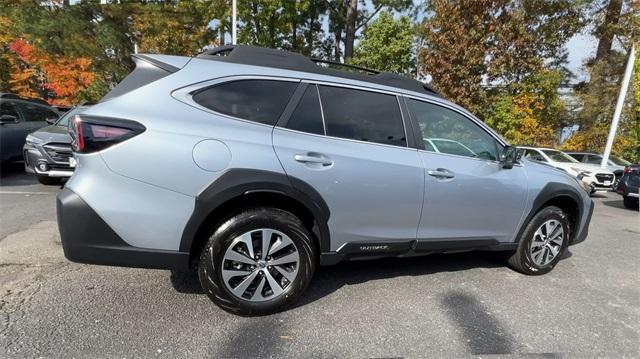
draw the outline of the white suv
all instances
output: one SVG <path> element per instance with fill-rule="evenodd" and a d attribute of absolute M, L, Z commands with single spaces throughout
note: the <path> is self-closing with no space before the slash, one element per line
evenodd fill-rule
<path fill-rule="evenodd" d="M 519 147 L 519 157 L 522 157 L 547 164 L 561 170 L 565 171 L 571 175 L 576 177 L 581 180 L 590 187 L 590 192 L 593 193 L 597 191 L 607 191 L 611 189 L 614 182 L 615 176 L 610 170 L 602 168 L 598 165 L 582 163 L 565 153 L 554 149 L 545 148 Z"/>

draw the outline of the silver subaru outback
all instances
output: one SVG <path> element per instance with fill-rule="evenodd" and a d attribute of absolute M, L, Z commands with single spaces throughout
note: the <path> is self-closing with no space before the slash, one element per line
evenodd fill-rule
<path fill-rule="evenodd" d="M 194 57 L 135 55 L 136 69 L 96 105 L 72 119 L 72 140 L 77 169 L 57 199 L 58 224 L 66 257 L 74 262 L 146 268 L 197 270 L 202 287 L 212 301 L 229 312 L 245 315 L 268 314 L 288 307 L 302 295 L 318 265 L 330 265 L 346 260 L 477 250 L 507 251 L 509 265 L 524 274 L 539 275 L 552 271 L 568 246 L 585 240 L 594 204 L 576 179 L 552 167 L 517 158 L 515 148 L 462 107 L 449 102 L 425 84 L 388 73 L 359 74 L 322 66 L 299 54 L 246 46 L 225 46 Z"/>

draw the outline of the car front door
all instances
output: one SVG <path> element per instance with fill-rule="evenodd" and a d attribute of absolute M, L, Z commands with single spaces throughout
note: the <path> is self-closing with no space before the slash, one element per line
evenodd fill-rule
<path fill-rule="evenodd" d="M 504 169 L 498 160 L 503 147 L 498 141 L 476 122 L 461 112 L 440 104 L 409 98 L 405 98 L 407 105 L 417 126 L 416 130 L 425 142 L 432 139 L 449 140 L 469 150 L 467 151 L 444 151 L 434 152 L 427 147 L 419 152 L 425 168 L 425 198 L 417 238 L 422 243 L 454 240 L 465 241 L 467 246 L 475 243 L 479 245 L 512 241 L 525 209 L 527 194 L 527 180 L 524 168 L 516 164 L 512 169 Z"/>
<path fill-rule="evenodd" d="M 304 181 L 317 190 L 330 209 L 329 229 L 332 240 L 330 250 L 334 251 L 347 243 L 408 243 L 415 239 L 423 197 L 424 172 L 417 150 L 408 147 L 406 132 L 397 97 L 393 94 L 374 92 L 351 88 L 319 85 L 302 83 L 306 88 L 299 102 L 285 124 L 279 123 L 273 133 L 273 144 L 278 157 L 288 175 Z"/>

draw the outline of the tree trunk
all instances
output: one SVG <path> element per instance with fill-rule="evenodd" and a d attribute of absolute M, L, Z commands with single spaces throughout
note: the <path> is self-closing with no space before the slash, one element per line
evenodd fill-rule
<path fill-rule="evenodd" d="M 309 29 L 306 38 L 308 53 L 306 55 L 310 56 L 313 52 L 314 40 L 314 28 L 316 19 L 316 8 L 313 3 L 309 11 Z"/>
<path fill-rule="evenodd" d="M 354 43 L 355 39 L 358 0 L 348 0 L 347 4 L 346 19 L 345 41 L 344 46 L 345 50 L 344 51 L 345 62 L 353 56 Z"/>
<path fill-rule="evenodd" d="M 599 40 L 596 55 L 596 61 L 600 60 L 608 55 L 611 49 L 614 35 L 609 29 L 610 27 L 618 24 L 622 7 L 622 0 L 610 0 L 607 9 L 604 21 L 599 27 Z"/>
<path fill-rule="evenodd" d="M 334 53 L 335 60 L 336 62 L 340 62 L 341 52 L 340 45 L 342 41 L 342 31 L 338 29 L 335 33 L 334 49 L 335 55 Z"/>

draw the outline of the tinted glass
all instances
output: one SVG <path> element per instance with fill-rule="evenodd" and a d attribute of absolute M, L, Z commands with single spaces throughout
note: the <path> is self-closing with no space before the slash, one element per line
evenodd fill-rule
<path fill-rule="evenodd" d="M 419 125 L 426 151 L 433 151 L 438 152 L 463 156 L 493 160 L 498 160 L 498 146 L 494 138 L 469 119 L 456 112 L 440 106 L 425 102 L 409 99 L 407 103 L 414 114 Z"/>
<path fill-rule="evenodd" d="M 317 88 L 315 85 L 309 85 L 304 94 L 290 118 L 287 124 L 287 128 L 300 131 L 317 134 L 324 134 L 324 129 Z"/>
<path fill-rule="evenodd" d="M 610 158 L 610 161 L 617 165 L 622 166 L 627 166 L 631 164 L 630 162 L 621 158 L 616 156 L 610 155 L 609 160 Z"/>
<path fill-rule="evenodd" d="M 298 83 L 292 82 L 265 80 L 242 80 L 220 84 L 197 92 L 193 97 L 195 102 L 214 111 L 240 118 L 265 124 L 274 125 L 283 111 Z"/>
<path fill-rule="evenodd" d="M 587 161 L 585 162 L 592 164 L 600 164 L 602 160 L 602 157 L 597 155 L 589 155 Z"/>
<path fill-rule="evenodd" d="M 527 150 L 525 156 L 525 158 L 532 160 L 544 162 L 548 162 L 546 160 L 541 154 L 534 150 Z"/>
<path fill-rule="evenodd" d="M 359 90 L 325 86 L 319 86 L 326 128 L 327 135 L 337 137 L 406 147 L 406 140 L 403 122 L 396 96 Z"/>
<path fill-rule="evenodd" d="M 7 115 L 15 117 L 16 122 L 17 121 L 21 119 L 20 118 L 17 108 L 16 104 L 12 101 L 4 100 L 0 100 L 0 115 Z"/>
<path fill-rule="evenodd" d="M 577 160 L 584 163 L 586 155 L 582 154 L 568 154 L 572 157 Z"/>
<path fill-rule="evenodd" d="M 49 108 L 45 106 L 29 102 L 23 101 L 19 101 L 18 104 L 24 117 L 25 121 L 32 122 L 43 122 L 49 119 L 56 119 L 60 116 L 56 112 Z"/>

